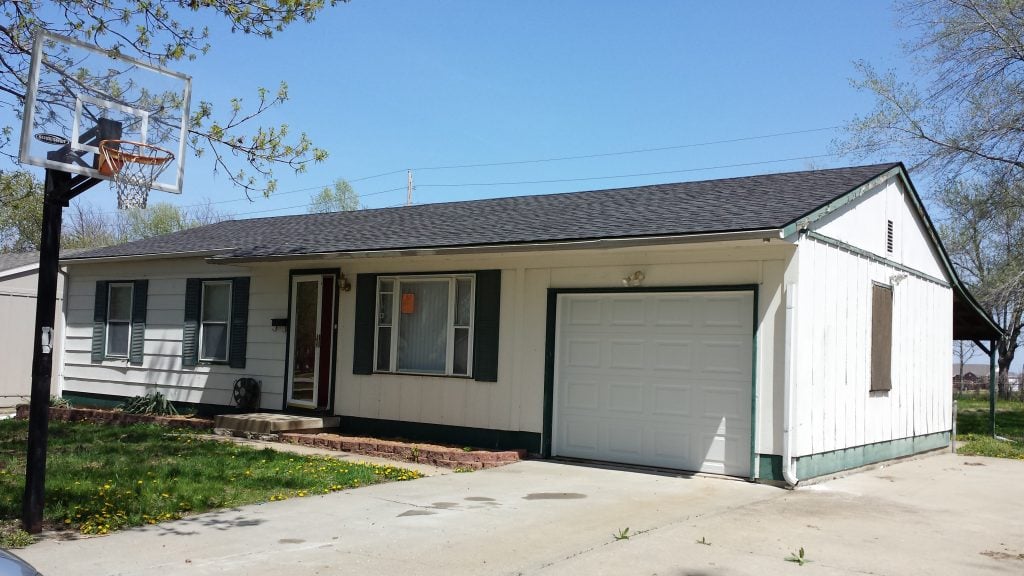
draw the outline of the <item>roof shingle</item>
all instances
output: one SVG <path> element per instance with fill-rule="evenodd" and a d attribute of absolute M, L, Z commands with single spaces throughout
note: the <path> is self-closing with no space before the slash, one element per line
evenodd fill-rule
<path fill-rule="evenodd" d="M 511 244 L 727 232 L 781 228 L 900 164 L 889 163 L 864 166 L 592 191 L 417 205 L 406 207 L 228 221 L 166 235 L 74 254 L 73 259 L 220 251 L 219 257 L 256 258 L 274 256 Z"/>

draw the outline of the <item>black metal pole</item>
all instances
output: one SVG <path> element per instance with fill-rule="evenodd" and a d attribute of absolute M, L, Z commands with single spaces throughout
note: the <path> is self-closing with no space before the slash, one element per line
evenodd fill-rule
<path fill-rule="evenodd" d="M 54 170 L 47 170 L 46 175 L 40 249 L 33 351 L 32 378 L 25 485 L 22 509 L 23 526 L 27 532 L 35 534 L 41 531 L 44 505 L 49 403 L 53 356 L 52 352 L 55 342 L 54 322 L 56 307 L 60 241 L 63 205 L 68 201 L 71 188 L 71 174 Z"/>

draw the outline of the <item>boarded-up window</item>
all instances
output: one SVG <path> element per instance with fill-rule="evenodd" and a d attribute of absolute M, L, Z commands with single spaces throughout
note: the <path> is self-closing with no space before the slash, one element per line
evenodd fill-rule
<path fill-rule="evenodd" d="M 871 375 L 870 390 L 874 392 L 891 391 L 892 319 L 893 294 L 890 286 L 872 285 L 871 349 Z"/>

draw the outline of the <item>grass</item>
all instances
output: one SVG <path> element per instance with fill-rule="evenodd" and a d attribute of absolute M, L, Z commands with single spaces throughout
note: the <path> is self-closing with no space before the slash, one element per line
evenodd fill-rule
<path fill-rule="evenodd" d="M 1017 400 L 998 400 L 996 411 L 996 434 L 1009 440 L 998 440 L 990 436 L 989 409 L 988 396 L 979 395 L 972 397 L 962 397 L 958 399 L 957 425 L 958 439 L 958 453 L 963 455 L 984 456 L 1019 459 L 1024 459 L 1024 402 Z"/>
<path fill-rule="evenodd" d="M 422 474 L 394 466 L 351 463 L 328 457 L 308 457 L 266 449 L 257 450 L 231 443 L 200 439 L 196 436 L 150 425 L 118 426 L 77 422 L 50 422 L 44 522 L 52 528 L 67 528 L 87 534 L 104 534 L 124 528 L 178 519 L 186 515 L 226 507 L 321 494 L 388 481 L 416 479 Z M 24 475 L 27 422 L 22 420 L 0 420 L 0 523 L 20 518 Z"/>

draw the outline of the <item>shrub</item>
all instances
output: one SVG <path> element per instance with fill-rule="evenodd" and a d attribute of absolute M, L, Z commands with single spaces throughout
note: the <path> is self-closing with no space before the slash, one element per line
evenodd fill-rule
<path fill-rule="evenodd" d="M 178 413 L 171 401 L 159 392 L 153 392 L 144 396 L 137 396 L 126 400 L 118 407 L 125 412 L 133 414 L 166 415 L 177 415 Z"/>

